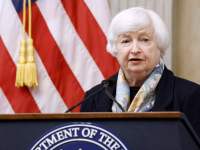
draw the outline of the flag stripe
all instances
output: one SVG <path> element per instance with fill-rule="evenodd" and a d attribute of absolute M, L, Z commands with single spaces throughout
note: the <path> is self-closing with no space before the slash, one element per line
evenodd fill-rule
<path fill-rule="evenodd" d="M 110 18 L 111 18 L 109 9 L 108 0 L 84 0 L 85 3 L 91 12 L 97 22 L 101 28 L 104 33 L 105 36 L 107 33 L 108 27 L 110 22 Z"/>
<path fill-rule="evenodd" d="M 68 106 L 73 105 L 83 96 L 84 92 L 74 76 L 64 58 L 59 48 L 54 39 L 49 31 L 49 30 L 44 19 L 35 3 L 32 6 L 32 22 L 37 22 L 37 24 L 32 24 L 33 27 L 32 34 L 34 41 L 34 45 L 38 52 L 42 61 L 45 66 L 50 77 L 61 96 L 65 102 Z M 74 94 L 69 94 L 69 93 L 73 93 Z"/>
<path fill-rule="evenodd" d="M 38 73 L 39 86 L 36 88 L 30 89 L 30 91 L 36 102 L 41 111 L 41 112 L 45 113 L 50 112 L 62 112 L 66 111 L 67 108 L 64 102 L 48 75 L 36 51 L 35 56 L 37 65 Z M 4 1 L 4 6 L 2 10 L 2 17 L 0 21 L 0 32 L 5 45 L 7 48 L 8 52 L 12 58 L 14 62 L 17 62 L 18 58 L 19 50 L 19 44 L 21 39 L 21 35 L 22 27 L 16 11 L 12 5 L 10 1 Z M 19 97 L 13 97 L 17 99 Z M 54 107 L 57 106 L 59 107 Z"/>
<path fill-rule="evenodd" d="M 102 72 L 105 78 L 108 78 L 109 76 L 117 71 L 118 65 L 116 61 L 111 55 L 106 52 L 106 38 L 95 19 L 86 5 L 83 0 L 68 0 L 66 1 L 62 0 L 63 5 L 73 24 L 77 32 L 86 46 L 94 60 Z M 104 63 L 108 64 L 110 65 L 104 65 L 106 64 Z M 108 66 L 111 65 L 112 67 Z"/>
<path fill-rule="evenodd" d="M 50 4 L 48 0 L 44 0 L 37 3 L 40 10 L 46 22 L 51 33 L 59 47 L 66 61 L 69 65 L 70 68 L 76 77 L 76 78 L 85 92 L 87 90 L 90 88 L 95 84 L 99 83 L 104 79 L 102 74 L 96 64 L 93 60 L 85 47 L 82 42 L 71 23 L 69 18 L 65 12 L 63 7 L 59 0 L 55 0 L 54 3 L 51 3 Z M 51 18 L 55 18 L 57 15 L 57 17 L 52 23 Z M 62 32 L 60 32 L 60 28 L 63 28 Z M 84 80 L 87 76 L 88 80 Z M 87 71 L 84 70 L 87 68 Z M 70 43 L 75 43 L 73 44 Z M 84 68 L 83 66 L 84 63 Z"/>
<path fill-rule="evenodd" d="M 0 114 L 14 114 L 14 112 L 8 100 L 4 94 L 0 86 Z"/>
<path fill-rule="evenodd" d="M 23 88 L 19 89 L 14 86 L 15 84 L 15 75 L 16 69 L 14 64 L 9 54 L 8 53 L 6 48 L 1 38 L 0 39 L 0 51 L 1 49 L 0 56 L 0 73 L 1 71 L 0 78 L 0 84 L 4 93 L 9 100 L 9 102 L 16 113 L 25 112 L 40 112 L 40 111 L 34 99 L 30 93 L 27 88 Z M 3 66 L 5 67 L 2 67 Z"/>

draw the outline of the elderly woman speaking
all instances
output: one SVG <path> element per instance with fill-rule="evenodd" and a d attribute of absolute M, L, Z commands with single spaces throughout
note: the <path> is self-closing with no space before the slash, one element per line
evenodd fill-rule
<path fill-rule="evenodd" d="M 81 111 L 94 112 L 121 112 L 125 111 L 132 112 L 163 111 L 180 111 L 186 114 L 198 134 L 200 135 L 200 85 L 194 83 L 177 77 L 169 70 L 165 66 L 162 58 L 163 58 L 165 52 L 169 45 L 169 34 L 164 23 L 158 15 L 151 10 L 135 7 L 122 11 L 114 17 L 110 25 L 107 38 L 107 49 L 117 60 L 120 65 L 120 68 L 118 73 L 100 84 L 94 87 L 86 93 L 84 102 L 81 107 Z"/>

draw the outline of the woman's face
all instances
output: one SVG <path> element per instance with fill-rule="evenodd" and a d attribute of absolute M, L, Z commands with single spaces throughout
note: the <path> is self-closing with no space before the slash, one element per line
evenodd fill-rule
<path fill-rule="evenodd" d="M 117 54 L 116 57 L 120 65 L 124 72 L 127 79 L 131 82 L 131 80 L 139 80 L 143 82 L 153 69 L 159 62 L 160 58 L 160 51 L 157 46 L 157 44 L 155 38 L 154 31 L 152 26 L 148 26 L 146 27 L 141 29 L 135 32 L 127 32 L 119 35 L 116 41 Z"/>

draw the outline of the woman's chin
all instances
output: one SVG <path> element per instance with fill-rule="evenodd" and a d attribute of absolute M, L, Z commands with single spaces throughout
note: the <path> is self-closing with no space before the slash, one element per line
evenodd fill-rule
<path fill-rule="evenodd" d="M 146 78 L 144 77 L 148 76 L 149 72 L 144 68 L 139 68 L 133 67 L 135 68 L 129 68 L 127 72 L 130 76 L 133 76 L 137 78 L 138 77 Z"/>
<path fill-rule="evenodd" d="M 128 72 L 138 74 L 146 72 L 144 71 L 146 70 L 142 67 L 130 67 L 129 69 L 128 67 Z"/>

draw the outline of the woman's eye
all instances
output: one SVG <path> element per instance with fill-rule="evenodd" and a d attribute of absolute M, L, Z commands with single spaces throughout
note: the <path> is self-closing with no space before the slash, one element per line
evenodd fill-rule
<path fill-rule="evenodd" d="M 127 39 L 124 40 L 122 40 L 121 43 L 129 43 L 131 41 Z"/>
<path fill-rule="evenodd" d="M 143 37 L 139 39 L 140 41 L 145 42 L 145 43 L 150 41 L 151 40 L 147 37 Z"/>
<path fill-rule="evenodd" d="M 149 40 L 148 38 L 142 38 L 141 41 L 146 42 L 150 41 Z"/>

